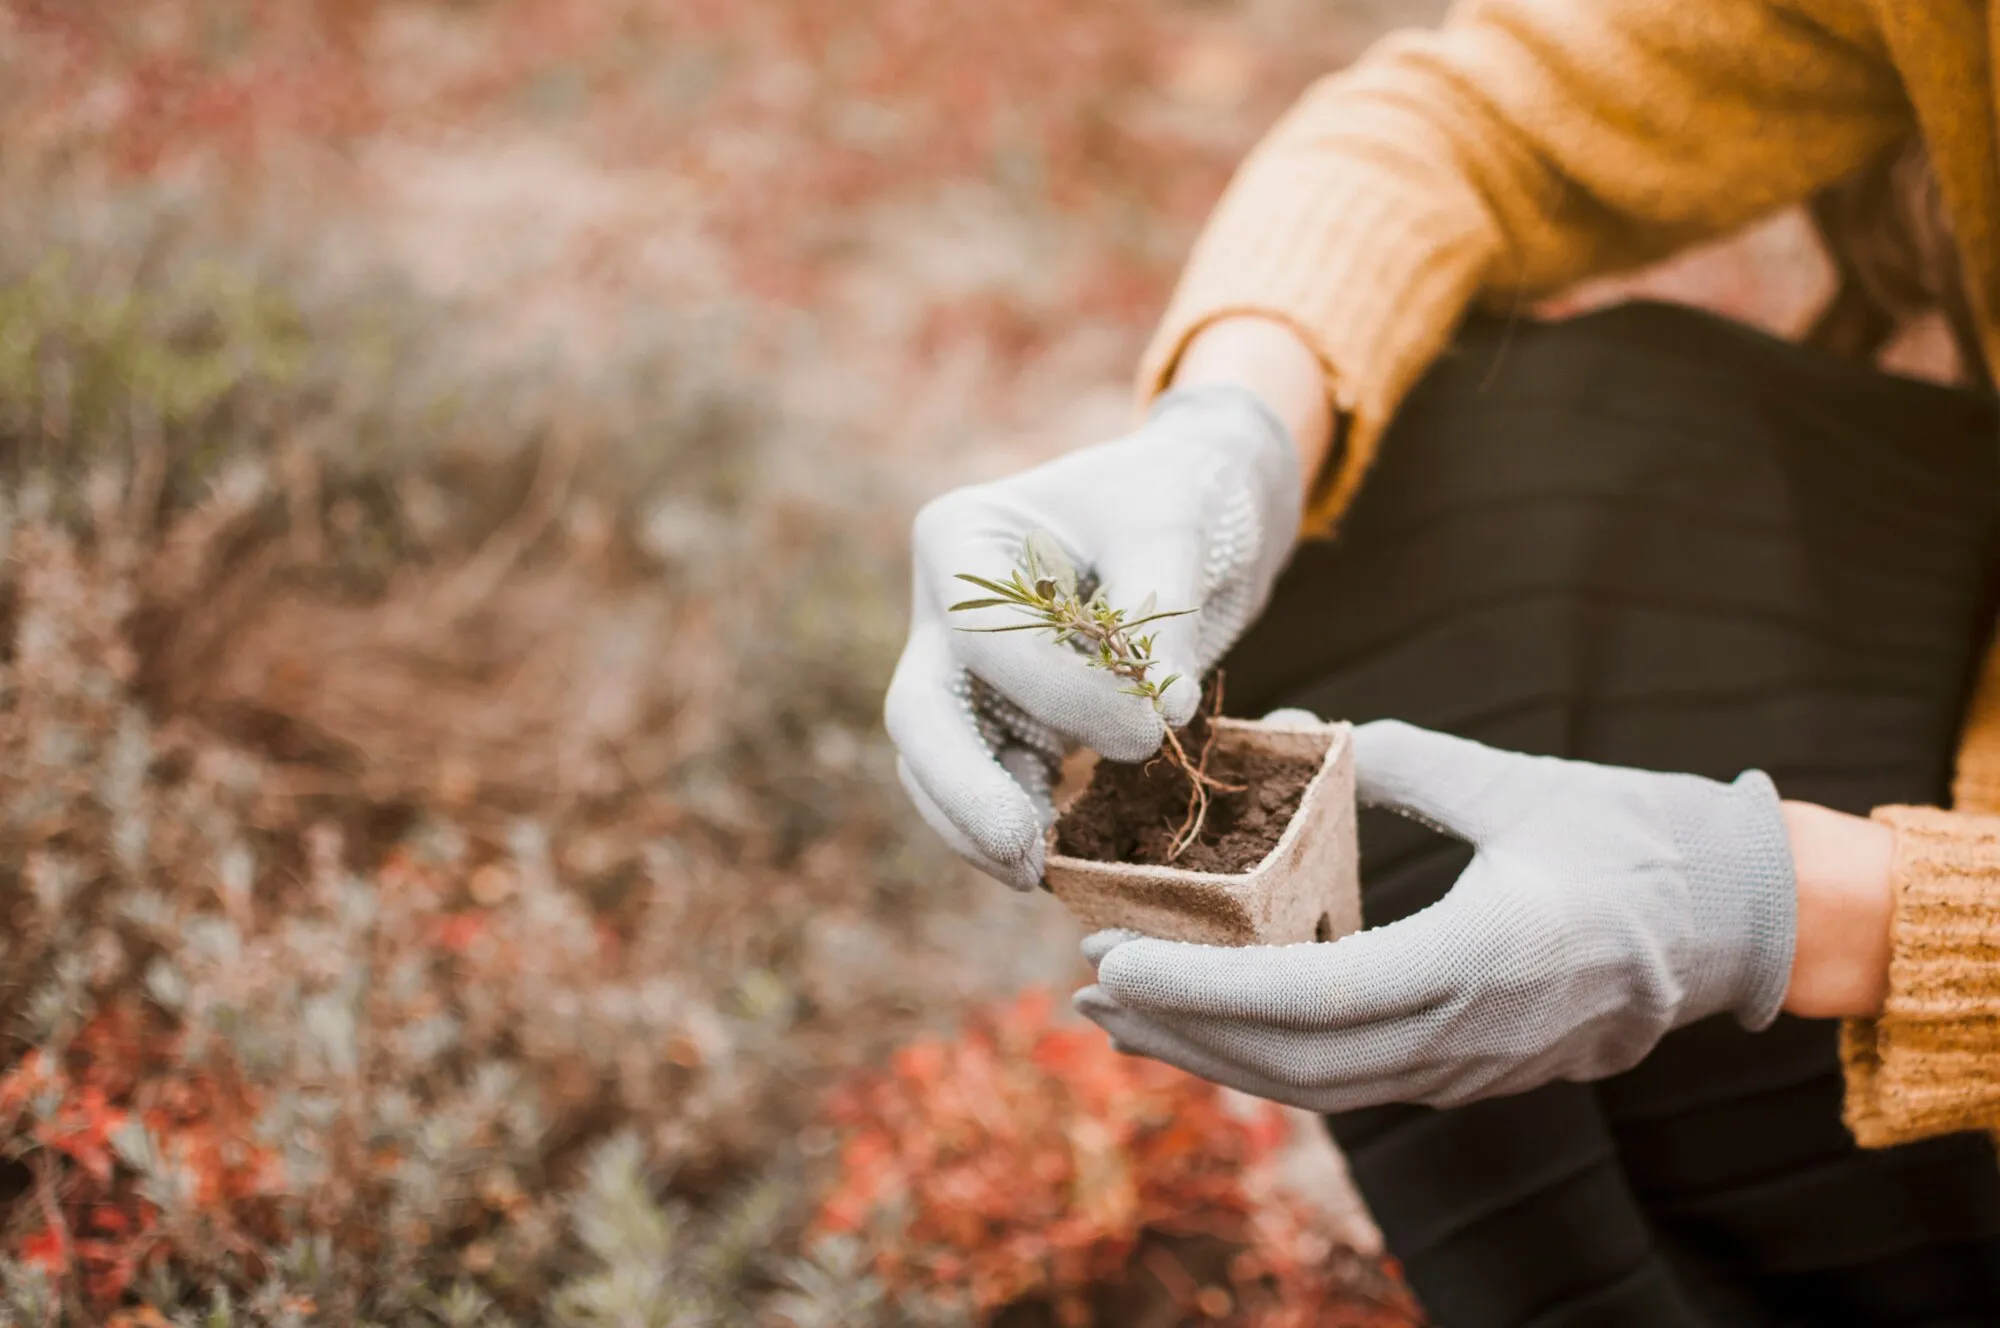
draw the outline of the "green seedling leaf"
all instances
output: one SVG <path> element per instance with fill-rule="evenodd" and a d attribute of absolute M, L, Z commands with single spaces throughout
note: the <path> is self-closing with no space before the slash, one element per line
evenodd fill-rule
<path fill-rule="evenodd" d="M 1057 588 L 1066 596 L 1075 596 L 1077 588 L 1077 572 L 1061 544 L 1047 531 L 1038 528 L 1029 531 L 1023 543 L 1030 577 L 1041 583 L 1052 583 L 1053 589 L 1044 593 L 1051 596 Z"/>
<path fill-rule="evenodd" d="M 950 606 L 949 611 L 953 612 L 974 610 L 983 608 L 1004 606 L 1019 607 L 1017 600 L 999 598 L 983 598 L 961 601 Z"/>
<path fill-rule="evenodd" d="M 1025 586 L 1010 586 L 968 573 L 957 573 L 956 578 L 990 592 L 1010 602 L 1032 607 L 1038 607 L 1039 603 Z"/>
<path fill-rule="evenodd" d="M 1175 618 L 1197 612 L 1192 609 L 1156 612 L 1122 624 L 1128 630 L 1138 627 L 1150 622 Z"/>
<path fill-rule="evenodd" d="M 1157 607 L 1157 592 L 1149 592 L 1141 604 L 1137 611 L 1139 621 L 1143 622 L 1153 615 Z"/>

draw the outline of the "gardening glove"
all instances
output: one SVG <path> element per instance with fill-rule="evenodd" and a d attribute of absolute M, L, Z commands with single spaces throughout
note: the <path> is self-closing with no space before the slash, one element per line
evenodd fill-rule
<path fill-rule="evenodd" d="M 884 714 L 904 786 L 927 822 L 965 858 L 1018 889 L 1031 889 L 1042 879 L 1044 831 L 1054 816 L 1049 793 L 1063 757 L 1079 742 L 1116 761 L 1139 761 L 1158 751 L 1167 725 L 1185 725 L 1199 705 L 1201 678 L 1259 612 L 1294 542 L 1303 504 L 1298 458 L 1289 434 L 1259 398 L 1243 388 L 1209 386 L 1164 394 L 1137 430 L 1002 480 L 958 489 L 929 503 L 917 514 L 913 534 L 914 582 L 911 632 L 889 688 Z M 1003 582 L 1020 566 L 1025 540 L 1037 529 L 1054 538 L 1087 585 L 1100 586 L 1113 606 L 1135 613 L 1150 599 L 1158 613 L 1189 611 L 1154 627 L 1154 681 L 1178 675 L 1157 706 L 1045 631 L 962 631 L 1021 623 L 997 607 L 952 613 L 949 606 L 979 593 L 957 578 L 961 572 Z"/>
<path fill-rule="evenodd" d="M 1789 980 L 1796 919 L 1794 869 L 1778 796 L 1768 776 L 1752 770 L 1731 783 L 1511 753 L 1389 720 L 1359 726 L 1354 733 L 1358 800 L 1391 809 L 1472 844 L 1474 859 L 1445 897 L 1409 918 L 1326 943 L 1234 949 L 1170 943 L 1121 932 L 1098 933 L 1085 943 L 1098 981 L 1078 994 L 1077 1007 L 1109 1032 L 1118 1046 L 1260 1096 L 1326 1113 L 1396 1102 L 1446 1107 L 1564 1079 L 1587 1082 L 1638 1063 L 1669 1030 L 1726 1011 L 1755 1031 L 1776 1018 Z"/>

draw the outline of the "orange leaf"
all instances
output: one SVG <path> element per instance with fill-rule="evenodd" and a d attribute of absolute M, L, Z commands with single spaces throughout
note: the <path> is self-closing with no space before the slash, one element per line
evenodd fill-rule
<path fill-rule="evenodd" d="M 41 1270 L 51 1278 L 60 1278 L 67 1270 L 70 1263 L 70 1255 L 67 1243 L 62 1234 L 51 1223 L 24 1239 L 18 1252 L 22 1261 Z"/>

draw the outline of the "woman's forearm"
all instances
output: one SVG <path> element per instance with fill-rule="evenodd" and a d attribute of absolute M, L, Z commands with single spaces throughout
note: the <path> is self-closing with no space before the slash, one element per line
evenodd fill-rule
<path fill-rule="evenodd" d="M 1324 367 L 1302 338 L 1280 321 L 1253 315 L 1227 316 L 1207 325 L 1191 339 L 1171 378 L 1172 386 L 1185 387 L 1224 383 L 1244 387 L 1257 394 L 1286 427 L 1299 451 L 1302 476 L 1309 492 L 1326 462 L 1332 439 L 1332 411 Z"/>
<path fill-rule="evenodd" d="M 1806 1017 L 1867 1017 L 1880 1013 L 1887 990 L 1894 895 L 1891 880 L 1895 832 L 1881 823 L 1805 803 L 1785 802 L 1783 809 L 1793 851 L 1798 897 L 1797 943 L 1785 1010 Z"/>

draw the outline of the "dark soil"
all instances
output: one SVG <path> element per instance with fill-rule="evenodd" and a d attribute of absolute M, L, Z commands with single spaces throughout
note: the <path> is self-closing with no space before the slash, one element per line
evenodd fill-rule
<path fill-rule="evenodd" d="M 1265 752 L 1216 752 L 1209 757 L 1208 774 L 1226 784 L 1243 786 L 1243 792 L 1213 792 L 1202 835 L 1171 863 L 1167 855 L 1187 815 L 1190 785 L 1184 773 L 1163 757 L 1141 764 L 1099 761 L 1089 785 L 1057 822 L 1057 852 L 1084 860 L 1165 866 L 1230 875 L 1253 869 L 1276 846 L 1320 764 L 1314 760 L 1277 757 Z M 1180 735 L 1191 757 L 1198 753 L 1206 736 L 1206 716 L 1198 716 Z"/>

